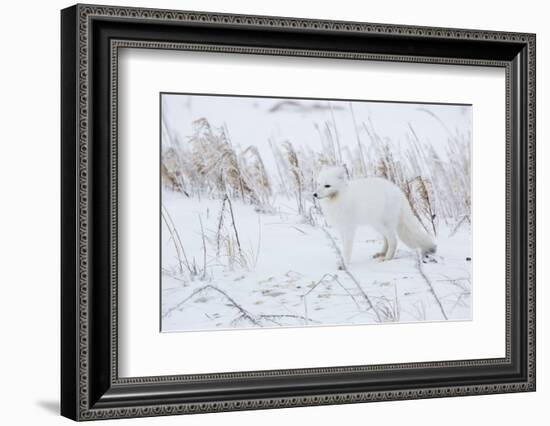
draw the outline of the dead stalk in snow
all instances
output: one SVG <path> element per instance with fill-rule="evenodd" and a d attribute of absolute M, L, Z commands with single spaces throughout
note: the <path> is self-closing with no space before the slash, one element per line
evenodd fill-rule
<path fill-rule="evenodd" d="M 421 275 L 428 285 L 429 289 L 437 303 L 445 320 L 448 320 L 448 317 L 438 296 L 434 288 L 432 283 L 425 273 L 422 266 L 422 256 L 418 254 L 417 259 L 417 267 Z"/>
<path fill-rule="evenodd" d="M 261 327 L 261 325 L 256 318 L 245 309 L 239 304 L 230 296 L 224 291 L 212 285 L 208 284 L 193 291 L 190 295 L 173 307 L 167 310 L 162 316 L 164 318 L 174 311 L 179 309 L 187 302 L 199 294 L 207 290 L 212 290 L 220 294 L 226 298 L 241 314 L 245 318 L 255 325 Z"/>
<path fill-rule="evenodd" d="M 362 310 L 357 300 L 352 294 L 339 280 L 337 276 L 336 275 L 334 281 L 349 295 L 360 311 L 361 310 Z"/>
<path fill-rule="evenodd" d="M 334 282 L 346 292 L 350 297 L 353 301 L 359 310 L 362 310 L 360 305 L 357 300 L 349 290 L 341 283 L 336 274 L 332 274 L 326 273 L 328 274 L 323 275 L 319 281 L 318 281 L 304 294 L 301 297 L 304 301 L 307 310 L 307 304 L 304 299 L 314 290 L 321 284 L 328 282 Z"/>
<path fill-rule="evenodd" d="M 307 297 L 311 292 L 317 288 L 317 286 L 324 282 L 325 282 L 326 279 L 329 278 L 332 280 L 334 280 L 334 275 L 327 273 L 323 275 L 320 280 L 319 280 L 304 294 L 300 297 Z"/>
<path fill-rule="evenodd" d="M 321 227 L 321 228 L 329 240 L 330 240 L 335 251 L 340 260 L 340 264 L 342 269 L 348 276 L 356 286 L 364 297 L 367 302 L 369 306 L 374 312 L 379 322 L 382 322 L 380 315 L 368 296 L 361 286 L 359 282 L 355 277 L 349 270 L 345 264 L 343 257 L 339 248 L 334 239 L 325 227 Z"/>
<path fill-rule="evenodd" d="M 242 252 L 241 247 L 239 236 L 236 225 L 235 220 L 235 218 L 233 210 L 232 203 L 229 197 L 226 194 L 226 199 L 228 204 L 232 222 L 232 225 L 234 232 L 238 248 L 240 256 L 242 256 Z"/>
<path fill-rule="evenodd" d="M 161 215 L 170 234 L 175 248 L 178 259 L 178 265 L 180 269 L 180 273 L 183 273 L 183 269 L 182 264 L 186 267 L 191 275 L 194 275 L 194 272 L 191 267 L 188 260 L 180 238 L 179 234 L 171 217 L 168 211 L 165 206 L 162 206 L 162 211 Z"/>
<path fill-rule="evenodd" d="M 206 276 L 206 256 L 207 258 L 206 250 L 206 246 L 205 235 L 202 220 L 200 215 L 199 214 L 199 219 L 201 231 L 201 235 L 203 248 L 203 270 L 201 279 L 204 280 Z"/>
<path fill-rule="evenodd" d="M 303 320 L 308 322 L 319 323 L 319 322 L 300 315 L 290 314 L 263 314 L 258 316 L 260 319 L 264 319 L 271 320 L 277 318 L 281 319 L 284 318 L 290 318 Z"/>
<path fill-rule="evenodd" d="M 225 196 L 222 200 L 222 205 L 220 210 L 218 224 L 216 236 L 216 256 L 220 256 L 220 242 L 222 227 L 223 227 L 224 217 L 225 208 L 227 196 Z"/>
<path fill-rule="evenodd" d="M 397 289 L 397 285 L 394 285 L 394 298 L 392 299 L 385 296 L 382 296 L 377 304 L 378 309 L 385 321 L 392 322 L 400 322 L 400 307 Z"/>
<path fill-rule="evenodd" d="M 451 237 L 455 235 L 458 230 L 463 224 L 466 221 L 470 222 L 470 219 L 468 215 L 464 215 L 457 223 L 449 235 L 449 237 Z"/>
<path fill-rule="evenodd" d="M 349 102 L 349 107 L 353 122 L 354 129 L 356 137 L 359 157 L 359 162 L 361 167 L 361 171 L 360 176 L 367 176 L 367 167 L 365 162 L 363 150 L 361 141 L 357 125 L 352 102 Z"/>
<path fill-rule="evenodd" d="M 338 152 L 338 158 L 339 164 L 342 164 L 342 156 L 340 142 L 337 129 L 332 103 L 329 100 L 328 102 L 330 110 L 331 118 L 333 126 L 335 139 L 337 144 Z"/>

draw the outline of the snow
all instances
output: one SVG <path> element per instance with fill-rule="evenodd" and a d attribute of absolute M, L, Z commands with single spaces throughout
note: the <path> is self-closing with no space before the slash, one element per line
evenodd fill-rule
<path fill-rule="evenodd" d="M 400 242 L 395 259 L 386 262 L 371 258 L 381 248 L 382 242 L 373 231 L 363 227 L 358 233 L 349 270 L 360 284 L 360 290 L 346 272 L 338 269 L 339 262 L 337 253 L 323 230 L 303 222 L 300 216 L 288 208 L 272 214 L 256 212 L 253 206 L 233 201 L 236 224 L 245 251 L 259 254 L 256 265 L 227 267 L 219 264 L 213 248 L 207 242 L 206 275 L 190 279 L 173 267 L 162 274 L 162 331 L 201 330 L 256 327 L 307 326 L 393 322 L 439 321 L 445 319 L 430 286 L 419 272 L 417 255 Z M 449 320 L 471 320 L 471 256 L 470 227 L 464 224 L 452 237 L 449 230 L 441 231 L 437 239 L 438 255 L 421 264 Z M 163 194 L 163 204 L 171 213 L 188 256 L 192 253 L 197 265 L 203 265 L 203 242 L 200 231 L 199 216 L 208 235 L 216 232 L 221 200 L 192 199 L 166 189 Z M 162 265 L 177 265 L 177 255 L 172 239 L 163 225 L 162 242 Z M 241 309 L 248 313 L 258 324 L 243 316 Z M 212 287 L 219 289 L 231 297 L 231 301 Z M 374 308 L 370 307 L 362 292 L 367 294 Z M 338 244 L 338 236 L 327 228 Z M 206 289 L 187 299 L 201 288 Z"/>
<path fill-rule="evenodd" d="M 161 328 L 163 332 L 280 327 L 309 327 L 329 325 L 371 324 L 386 322 L 459 321 L 470 320 L 472 313 L 472 245 L 470 215 L 470 155 L 472 115 L 470 106 L 398 103 L 303 100 L 164 94 L 162 98 L 162 148 L 173 150 L 181 158 L 176 164 L 185 180 L 187 195 L 163 184 L 161 239 L 162 262 L 161 285 Z M 436 228 L 437 254 L 423 260 L 400 242 L 394 260 L 382 261 L 372 256 L 382 248 L 381 237 L 367 227 L 360 228 L 356 236 L 351 264 L 345 270 L 341 269 L 338 234 L 327 225 L 311 197 L 316 172 L 332 154 L 331 161 L 348 165 L 352 174 L 376 174 L 383 159 L 389 171 L 396 171 L 401 186 L 417 176 L 425 177 L 432 204 L 428 212 L 417 206 L 427 229 Z M 200 181 L 203 172 L 192 164 L 194 154 L 204 165 L 219 164 L 206 158 L 218 149 L 204 140 L 197 145 L 194 121 L 205 118 L 215 133 L 220 131 L 230 139 L 229 146 L 241 167 L 253 167 L 239 156 L 250 146 L 256 147 L 271 185 L 270 193 L 259 202 L 247 199 L 233 190 L 226 200 L 215 178 L 202 185 Z M 292 175 L 294 169 L 288 158 L 287 141 L 297 154 L 303 178 L 298 197 Z M 361 170 L 356 161 L 360 144 L 369 170 Z M 438 217 L 430 215 L 434 207 Z"/>
<path fill-rule="evenodd" d="M 409 130 L 409 126 L 413 125 L 418 137 L 433 146 L 444 159 L 446 155 L 444 142 L 451 134 L 455 135 L 470 129 L 472 125 L 471 105 L 449 105 L 406 103 L 394 103 L 353 101 L 352 106 L 356 121 L 350 113 L 350 102 L 330 102 L 331 109 L 326 101 L 301 99 L 294 105 L 281 98 L 246 98 L 225 96 L 180 95 L 167 94 L 162 97 L 164 115 L 167 122 L 171 123 L 173 131 L 183 139 L 192 134 L 194 121 L 206 116 L 213 126 L 219 127 L 227 125 L 232 141 L 243 148 L 249 145 L 255 145 L 261 150 L 268 149 L 269 140 L 280 141 L 289 140 L 298 148 L 319 146 L 319 136 L 326 122 L 334 123 L 339 140 L 343 148 L 355 147 L 357 135 L 365 141 L 369 138 L 367 128 L 372 127 L 375 132 L 380 132 L 388 141 L 400 141 Z M 264 161 L 269 165 L 270 157 L 265 155 Z M 364 124 L 360 117 L 368 117 Z"/>

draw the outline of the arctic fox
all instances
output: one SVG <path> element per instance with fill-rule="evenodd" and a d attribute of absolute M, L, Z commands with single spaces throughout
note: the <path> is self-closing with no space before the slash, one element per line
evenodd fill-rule
<path fill-rule="evenodd" d="M 430 235 L 424 231 L 413 213 L 406 197 L 399 187 L 384 178 L 374 177 L 347 181 L 345 168 L 340 167 L 328 167 L 320 171 L 317 181 L 317 191 L 312 195 L 320 201 L 321 207 L 327 222 L 339 232 L 342 241 L 344 262 L 349 265 L 351 259 L 354 237 L 357 227 L 361 225 L 369 225 L 384 237 L 384 245 L 382 251 L 374 255 L 375 259 L 382 256 L 384 260 L 391 260 L 394 256 L 397 244 L 396 234 L 411 249 L 420 249 L 423 255 L 436 252 L 436 245 Z"/>

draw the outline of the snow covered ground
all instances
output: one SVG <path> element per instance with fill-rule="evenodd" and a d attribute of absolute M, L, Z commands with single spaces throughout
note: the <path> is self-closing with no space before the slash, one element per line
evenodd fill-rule
<path fill-rule="evenodd" d="M 189 264 L 196 266 L 197 274 L 192 277 L 185 265 L 180 269 L 173 237 L 164 223 L 162 235 L 162 331 L 202 330 L 257 327 L 308 326 L 343 324 L 364 324 L 380 322 L 403 322 L 453 320 L 469 320 L 471 313 L 471 245 L 469 225 L 464 224 L 450 237 L 451 230 L 441 229 L 437 238 L 438 254 L 420 264 L 416 254 L 400 243 L 395 259 L 385 262 L 371 257 L 380 250 L 382 243 L 378 236 L 367 228 L 360 229 L 355 243 L 353 259 L 348 272 L 338 269 L 339 257 L 333 241 L 339 246 L 338 237 L 331 228 L 308 225 L 291 207 L 271 213 L 256 212 L 253 206 L 234 201 L 232 205 L 238 234 L 245 261 L 232 264 L 216 254 L 216 242 L 212 240 L 217 232 L 222 201 L 218 200 L 192 199 L 166 189 L 163 193 L 163 204 L 175 225 Z M 201 221 L 205 239 L 201 234 Z M 230 223 L 228 229 L 234 231 Z"/>
<path fill-rule="evenodd" d="M 459 320 L 471 320 L 472 291 L 471 198 L 470 166 L 472 106 L 349 101 L 335 101 L 166 94 L 162 96 L 162 246 L 161 305 L 162 331 L 180 331 L 268 327 L 295 327 L 346 324 Z M 400 242 L 394 259 L 388 262 L 372 258 L 382 247 L 380 236 L 365 227 L 357 233 L 351 265 L 342 271 L 337 233 L 326 224 L 312 197 L 317 173 L 326 165 L 345 165 L 351 178 L 380 175 L 396 183 L 405 193 L 416 215 L 430 234 L 436 233 L 437 253 L 429 259 L 421 259 Z"/>

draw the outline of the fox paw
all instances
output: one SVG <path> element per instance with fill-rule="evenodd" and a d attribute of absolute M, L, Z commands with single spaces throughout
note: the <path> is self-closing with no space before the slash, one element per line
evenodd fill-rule
<path fill-rule="evenodd" d="M 341 262 L 338 262 L 337 265 L 337 269 L 342 271 L 347 269 L 346 266 L 346 264 Z"/>
<path fill-rule="evenodd" d="M 427 254 L 423 256 L 422 262 L 425 263 L 438 263 L 438 261 L 435 256 L 428 254 Z"/>

